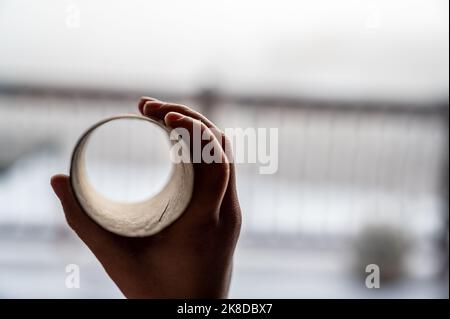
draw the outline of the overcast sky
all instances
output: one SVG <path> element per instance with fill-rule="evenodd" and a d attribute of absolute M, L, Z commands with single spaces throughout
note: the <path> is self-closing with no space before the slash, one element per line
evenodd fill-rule
<path fill-rule="evenodd" d="M 314 0 L 306 1 L 260 0 L 232 1 L 192 0 L 123 1 L 115 3 L 111 1 L 1 0 L 0 8 L 0 82 L 87 86 L 107 88 L 161 89 L 186 92 L 206 86 L 214 86 L 229 92 L 248 92 L 326 97 L 364 97 L 412 99 L 431 99 L 445 97 L 448 93 L 448 59 L 449 53 L 448 0 Z"/>

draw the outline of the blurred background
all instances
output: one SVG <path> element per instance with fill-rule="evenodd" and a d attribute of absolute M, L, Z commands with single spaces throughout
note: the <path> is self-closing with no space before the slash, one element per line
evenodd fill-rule
<path fill-rule="evenodd" d="M 238 164 L 238 188 L 244 217 L 241 240 L 238 244 L 230 298 L 448 298 L 448 169 L 449 3 L 445 0 L 420 0 L 212 1 L 203 0 L 112 1 L 0 0 L 0 298 L 122 298 L 95 258 L 67 226 L 59 204 L 48 183 L 52 173 L 68 172 L 71 151 L 79 135 L 90 125 L 109 115 L 137 111 L 136 104 L 141 94 L 191 105 L 224 128 L 275 127 L 279 129 L 279 171 L 273 175 L 259 175 L 256 164 Z M 109 187 L 111 192 L 122 195 L 137 185 L 160 185 L 168 173 L 164 159 L 129 126 L 108 132 L 91 157 L 98 184 Z M 374 263 L 381 267 L 381 289 L 366 289 L 366 265 Z M 68 289 L 65 285 L 67 264 L 80 265 L 80 289 Z M 142 170 L 142 159 L 152 161 L 147 170 Z"/>

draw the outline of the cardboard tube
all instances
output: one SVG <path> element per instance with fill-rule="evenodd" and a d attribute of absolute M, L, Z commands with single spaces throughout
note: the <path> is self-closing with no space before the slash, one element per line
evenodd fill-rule
<path fill-rule="evenodd" d="M 85 167 L 85 151 L 92 133 L 101 126 L 109 122 L 122 119 L 131 120 L 145 121 L 152 125 L 156 125 L 165 131 L 169 136 L 170 130 L 161 122 L 150 118 L 132 114 L 112 116 L 99 122 L 88 129 L 79 139 L 74 149 L 71 161 L 70 176 L 71 184 L 77 200 L 86 213 L 97 223 L 109 231 L 122 236 L 133 237 L 142 237 L 154 235 L 178 219 L 189 204 L 192 194 L 194 182 L 194 175 L 192 163 L 173 163 L 171 177 L 161 191 L 154 196 L 141 202 L 131 203 L 123 203 L 107 198 L 95 190 L 89 181 Z M 175 141 L 170 141 L 171 145 L 180 142 L 182 147 L 189 151 L 183 140 L 179 139 Z"/>

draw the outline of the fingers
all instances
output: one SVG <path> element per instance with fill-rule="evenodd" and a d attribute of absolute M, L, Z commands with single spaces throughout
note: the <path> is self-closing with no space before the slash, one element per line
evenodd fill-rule
<path fill-rule="evenodd" d="M 139 103 L 139 109 L 143 115 L 154 117 L 164 120 L 164 117 L 170 112 L 175 112 L 183 114 L 191 117 L 205 123 L 208 128 L 214 128 L 218 130 L 217 126 L 204 116 L 200 113 L 184 105 L 180 104 L 172 103 L 168 103 L 152 98 L 146 97 L 142 97 Z"/>
<path fill-rule="evenodd" d="M 146 96 L 143 96 L 138 103 L 138 108 L 141 113 L 144 114 L 144 106 L 147 101 L 159 101 L 155 98 L 149 97 Z"/>
<path fill-rule="evenodd" d="M 200 113 L 184 105 L 171 103 L 167 103 L 153 98 L 146 97 L 142 97 L 139 103 L 139 109 L 143 115 L 150 117 L 159 119 L 164 121 L 164 117 L 170 112 L 174 112 L 179 113 L 200 121 L 206 125 L 214 134 L 222 146 L 229 160 L 233 158 L 233 156 L 231 148 L 231 144 L 228 140 L 225 135 L 215 124 Z M 231 162 L 229 166 L 234 166 Z"/>
<path fill-rule="evenodd" d="M 229 180 L 229 164 L 225 154 L 219 142 L 210 129 L 203 123 L 189 116 L 174 112 L 168 112 L 164 119 L 167 126 L 174 129 L 184 129 L 190 134 L 187 137 L 182 134 L 183 138 L 189 138 L 188 142 L 191 146 L 191 156 L 194 160 L 194 193 L 191 202 L 194 207 L 193 211 L 202 218 L 209 218 L 213 211 L 217 211 L 216 216 L 211 217 L 218 218 L 218 211 L 221 205 Z M 204 159 L 212 154 L 211 161 Z M 195 162 L 196 155 L 200 160 L 199 164 Z M 200 148 L 195 147 L 196 143 L 199 144 Z M 200 216 L 207 213 L 208 216 Z M 201 139 L 196 141 L 197 138 Z"/>
<path fill-rule="evenodd" d="M 212 130 L 225 152 L 225 154 L 229 162 L 230 173 L 228 186 L 223 201 L 223 209 L 221 209 L 221 214 L 226 222 L 233 226 L 233 225 L 240 224 L 241 220 L 240 212 L 237 194 L 235 178 L 235 168 L 233 158 L 232 148 L 230 140 L 226 138 L 225 134 L 219 130 L 219 128 L 202 114 L 184 105 L 163 102 L 154 98 L 142 97 L 139 103 L 139 109 L 143 115 L 157 118 L 161 120 L 170 112 L 176 112 L 200 121 Z"/>
<path fill-rule="evenodd" d="M 79 205 L 73 193 L 70 183 L 69 177 L 65 175 L 56 175 L 51 178 L 51 185 L 55 193 L 60 200 L 65 214 L 66 219 L 69 225 L 94 253 L 96 255 L 105 251 L 105 247 L 109 244 L 112 237 L 112 234 L 105 230 L 93 221 L 82 209 Z"/>

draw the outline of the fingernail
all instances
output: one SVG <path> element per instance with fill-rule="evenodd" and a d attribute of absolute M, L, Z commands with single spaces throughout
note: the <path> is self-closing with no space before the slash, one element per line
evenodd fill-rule
<path fill-rule="evenodd" d="M 178 121 L 184 118 L 185 116 L 181 115 L 183 114 L 172 112 L 174 113 L 168 113 L 165 117 L 165 121 L 167 124 L 167 121 L 172 122 Z"/>
<path fill-rule="evenodd" d="M 141 98 L 139 99 L 143 100 L 158 101 L 158 99 L 148 96 L 141 96 Z"/>

